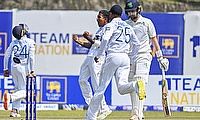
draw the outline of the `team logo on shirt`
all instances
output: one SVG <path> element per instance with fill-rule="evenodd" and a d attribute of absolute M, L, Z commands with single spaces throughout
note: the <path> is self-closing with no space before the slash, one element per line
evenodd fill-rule
<path fill-rule="evenodd" d="M 6 52 L 7 40 L 7 33 L 4 32 L 0 32 L 0 56 L 4 56 L 5 50 Z"/>
<path fill-rule="evenodd" d="M 180 41 L 180 37 L 179 35 L 175 35 L 165 34 L 167 35 L 163 34 L 159 34 L 161 35 L 158 35 L 158 39 L 161 49 L 163 53 L 163 56 L 170 58 L 179 58 Z"/>
<path fill-rule="evenodd" d="M 108 27 L 107 27 L 106 26 L 105 31 L 108 31 L 112 28 Z"/>

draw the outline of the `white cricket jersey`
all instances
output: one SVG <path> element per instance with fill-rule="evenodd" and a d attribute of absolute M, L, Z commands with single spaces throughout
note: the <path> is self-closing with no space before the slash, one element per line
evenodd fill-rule
<path fill-rule="evenodd" d="M 131 26 L 132 26 L 139 40 L 141 45 L 140 46 L 140 51 L 139 49 L 138 53 L 144 53 L 153 51 L 151 49 L 151 43 L 152 43 L 150 39 L 153 37 L 156 37 L 156 31 L 154 25 L 150 19 L 146 18 L 145 18 L 140 15 L 140 18 L 135 22 L 133 22 L 130 18 L 127 20 L 125 21 Z"/>
<path fill-rule="evenodd" d="M 130 43 L 134 44 L 132 56 L 133 58 L 136 54 L 139 48 L 140 43 L 139 43 L 138 39 L 135 34 L 132 27 L 126 23 L 127 22 L 121 20 L 121 18 L 114 18 L 112 21 L 105 26 L 105 31 L 103 37 L 102 35 L 102 40 L 100 48 L 98 54 L 98 56 L 102 54 L 105 50 L 107 54 L 112 53 L 126 53 L 128 54 L 130 47 Z"/>
<path fill-rule="evenodd" d="M 95 37 L 94 36 L 95 44 L 92 44 L 92 45 L 88 53 L 88 56 L 96 56 L 100 45 L 101 38 L 103 34 L 103 27 L 99 27 L 99 29 L 96 31 L 96 33 L 95 33 Z M 96 44 L 96 45 L 95 45 Z M 98 44 L 98 45 L 97 45 Z"/>
<path fill-rule="evenodd" d="M 10 44 L 5 53 L 4 60 L 4 70 L 7 70 L 8 68 L 8 61 L 10 56 L 12 55 L 11 62 L 11 66 L 18 64 L 13 61 L 13 57 L 15 57 L 19 59 L 21 63 L 19 64 L 27 64 L 27 66 L 30 62 L 30 70 L 33 71 L 34 71 L 34 65 L 35 61 L 34 63 L 35 46 L 35 41 L 31 39 L 26 37 L 27 36 L 22 36 L 20 40 L 13 40 Z"/>

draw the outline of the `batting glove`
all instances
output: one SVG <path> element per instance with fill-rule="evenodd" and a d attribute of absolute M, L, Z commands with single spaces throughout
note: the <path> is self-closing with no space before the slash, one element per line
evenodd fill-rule
<path fill-rule="evenodd" d="M 157 59 L 159 60 L 158 61 L 161 69 L 164 69 L 164 71 L 168 71 L 169 65 L 169 60 L 166 58 L 161 57 Z"/>
<path fill-rule="evenodd" d="M 156 55 L 158 59 L 159 64 L 161 69 L 164 69 L 164 71 L 168 71 L 169 65 L 169 60 L 167 58 L 163 58 L 163 55 L 161 50 L 157 50 L 159 51 L 156 51 Z"/>

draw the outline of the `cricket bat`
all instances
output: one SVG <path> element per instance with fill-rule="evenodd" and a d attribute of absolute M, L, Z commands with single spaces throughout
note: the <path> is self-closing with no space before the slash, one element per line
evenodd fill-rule
<path fill-rule="evenodd" d="M 170 105 L 169 105 L 168 90 L 168 83 L 165 77 L 165 72 L 163 68 L 162 71 L 162 103 L 164 115 L 165 117 L 170 116 L 171 116 Z"/>

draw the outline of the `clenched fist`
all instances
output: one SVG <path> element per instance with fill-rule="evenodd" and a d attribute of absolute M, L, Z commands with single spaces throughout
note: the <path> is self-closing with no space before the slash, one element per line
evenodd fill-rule
<path fill-rule="evenodd" d="M 83 34 L 84 38 L 86 38 L 86 40 L 89 36 L 89 32 L 85 31 Z"/>
<path fill-rule="evenodd" d="M 74 41 L 78 41 L 78 36 L 77 35 L 73 35 L 73 37 L 72 37 Z"/>
<path fill-rule="evenodd" d="M 83 45 L 83 42 L 80 41 L 77 35 L 73 35 L 72 38 L 75 42 L 81 45 Z"/>
<path fill-rule="evenodd" d="M 9 77 L 9 71 L 8 70 L 4 70 L 4 77 Z"/>

